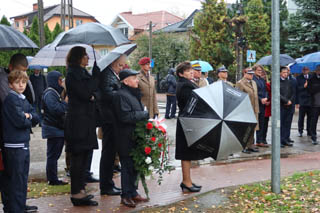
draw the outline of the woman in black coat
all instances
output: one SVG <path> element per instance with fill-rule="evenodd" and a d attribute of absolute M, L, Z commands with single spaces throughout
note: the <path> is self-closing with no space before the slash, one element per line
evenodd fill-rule
<path fill-rule="evenodd" d="M 175 157 L 177 160 L 181 160 L 183 181 L 180 185 L 182 191 L 191 192 L 198 192 L 201 190 L 201 186 L 194 184 L 191 179 L 190 169 L 191 167 L 191 160 L 198 160 L 203 159 L 210 156 L 198 150 L 189 148 L 187 144 L 186 138 L 179 119 L 177 119 L 176 138 L 176 150 Z M 191 81 L 193 78 L 193 70 L 191 64 L 188 62 L 182 62 L 177 66 L 176 71 L 178 78 L 176 94 L 179 109 L 179 113 L 178 117 L 180 116 L 188 101 L 191 96 L 192 90 L 199 87 Z"/>
<path fill-rule="evenodd" d="M 121 203 L 129 207 L 135 207 L 137 202 L 145 202 L 149 200 L 140 196 L 137 192 L 136 179 L 137 181 L 137 173 L 134 167 L 134 162 L 130 154 L 131 150 L 135 147 L 135 142 L 132 137 L 138 121 L 145 120 L 149 118 L 148 112 L 144 110 L 141 100 L 140 90 L 138 88 L 138 81 L 137 76 L 138 72 L 127 69 L 120 72 L 119 77 L 122 82 L 121 87 L 116 94 L 114 98 L 114 108 L 117 120 L 116 125 L 117 150 L 119 154 L 121 166 L 121 186 L 122 190 L 121 197 Z"/>
<path fill-rule="evenodd" d="M 96 108 L 96 94 L 100 71 L 95 64 L 91 76 L 85 68 L 88 64 L 88 57 L 85 48 L 77 46 L 72 48 L 69 52 L 67 58 L 67 67 L 66 86 L 67 94 L 69 99 L 68 104 L 68 108 L 65 127 L 66 151 L 71 153 L 71 166 L 70 170 L 71 180 L 71 200 L 74 205 L 98 205 L 97 201 L 92 201 L 93 196 L 85 194 L 85 172 L 86 166 L 90 152 L 98 147 L 96 132 L 96 120 L 95 116 Z"/>

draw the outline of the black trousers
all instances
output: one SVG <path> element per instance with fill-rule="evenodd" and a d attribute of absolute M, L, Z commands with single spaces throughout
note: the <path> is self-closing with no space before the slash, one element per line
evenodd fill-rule
<path fill-rule="evenodd" d="M 302 135 L 304 128 L 304 122 L 305 114 L 307 117 L 307 134 L 310 135 L 311 135 L 311 119 L 312 115 L 311 114 L 312 110 L 310 106 L 301 106 L 300 104 L 299 111 L 298 126 L 298 130 Z"/>
<path fill-rule="evenodd" d="M 264 142 L 268 141 L 266 139 L 268 130 L 268 126 L 269 120 L 270 117 L 264 117 L 263 133 L 263 142 Z"/>
<path fill-rule="evenodd" d="M 71 185 L 71 194 L 75 194 L 80 193 L 80 191 L 85 189 L 85 177 L 86 167 L 91 150 L 87 150 L 89 151 L 86 151 L 78 153 L 71 153 L 71 163 L 70 167 Z"/>
<path fill-rule="evenodd" d="M 121 190 L 122 188 L 121 197 L 124 198 L 132 198 L 138 195 L 137 191 L 136 191 L 138 187 L 137 184 L 137 172 L 134 168 L 134 162 L 132 158 L 130 157 L 121 157 L 120 155 L 121 171 Z"/>
<path fill-rule="evenodd" d="M 3 207 L 4 212 L 10 212 L 17 213 L 24 212 L 25 207 L 26 203 L 27 193 L 27 187 L 29 170 L 30 162 L 30 154 L 29 149 L 19 148 L 4 148 L 3 157 L 4 159 L 5 171 L 3 175 L 3 182 L 4 180 L 3 188 L 1 192 Z"/>
<path fill-rule="evenodd" d="M 256 143 L 260 143 L 263 142 L 263 138 L 264 124 L 265 107 L 264 106 L 259 108 L 260 112 L 259 110 L 258 118 L 259 130 L 256 131 Z"/>
<path fill-rule="evenodd" d="M 295 111 L 295 104 L 292 104 L 290 107 L 290 109 L 288 121 L 288 130 L 289 128 L 288 135 L 288 140 L 290 137 L 291 133 L 291 129 L 293 118 Z"/>
<path fill-rule="evenodd" d="M 291 117 L 290 119 L 291 113 L 291 107 L 289 107 L 281 106 L 280 110 L 281 124 L 280 131 L 281 139 L 281 143 L 287 142 L 288 138 L 289 140 L 290 132 L 290 123 Z"/>
<path fill-rule="evenodd" d="M 53 182 L 58 181 L 57 170 L 58 164 L 58 160 L 60 157 L 63 149 L 64 143 L 64 137 L 58 137 L 54 138 L 48 138 L 47 141 L 47 158 L 46 171 L 47 179 L 48 181 Z"/>
<path fill-rule="evenodd" d="M 312 111 L 311 114 L 312 114 L 311 119 L 311 138 L 312 140 L 316 140 L 317 138 L 317 128 L 318 118 L 320 114 L 320 107 L 312 107 L 311 110 Z"/>
<path fill-rule="evenodd" d="M 165 117 L 167 118 L 171 118 L 175 116 L 176 112 L 176 98 L 175 94 L 174 96 L 167 95 L 166 108 Z"/>
<path fill-rule="evenodd" d="M 103 135 L 102 144 L 102 150 L 101 155 L 99 172 L 100 184 L 100 190 L 103 191 L 107 191 L 113 188 L 114 187 L 113 176 L 114 163 L 116 154 L 115 138 L 114 129 L 114 125 L 112 124 L 106 124 L 102 126 Z"/>

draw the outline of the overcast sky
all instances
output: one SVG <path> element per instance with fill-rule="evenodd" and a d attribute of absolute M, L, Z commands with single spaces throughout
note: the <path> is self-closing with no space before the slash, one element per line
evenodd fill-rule
<path fill-rule="evenodd" d="M 73 0 L 73 6 L 78 9 L 88 13 L 93 16 L 99 21 L 104 24 L 110 24 L 111 22 L 116 16 L 119 13 L 127 11 L 131 11 L 134 13 L 140 13 L 156 11 L 163 10 L 173 13 L 184 18 L 190 14 L 196 9 L 200 9 L 201 5 L 200 0 Z M 0 0 L 0 18 L 4 15 L 8 18 L 32 11 L 32 7 L 33 3 L 37 3 L 37 0 Z M 44 7 L 50 6 L 61 3 L 61 0 L 43 0 Z M 235 2 L 235 0 L 224 0 L 228 3 Z M 69 0 L 64 0 L 67 2 Z"/>

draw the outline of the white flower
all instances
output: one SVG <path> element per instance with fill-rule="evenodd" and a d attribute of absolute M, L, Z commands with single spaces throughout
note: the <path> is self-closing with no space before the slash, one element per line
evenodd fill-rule
<path fill-rule="evenodd" d="M 151 172 L 152 170 L 153 172 L 154 168 L 153 166 L 149 166 L 148 168 Z"/>
<path fill-rule="evenodd" d="M 147 164 L 150 164 L 152 161 L 153 160 L 149 157 L 148 156 L 145 160 L 146 165 Z"/>

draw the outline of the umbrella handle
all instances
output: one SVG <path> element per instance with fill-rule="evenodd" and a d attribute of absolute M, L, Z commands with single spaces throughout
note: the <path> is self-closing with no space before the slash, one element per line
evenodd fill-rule
<path fill-rule="evenodd" d="M 96 58 L 94 46 L 92 45 L 93 51 L 94 59 L 96 62 Z"/>

